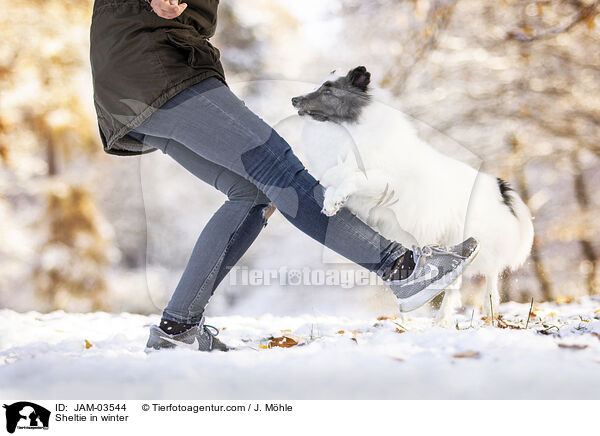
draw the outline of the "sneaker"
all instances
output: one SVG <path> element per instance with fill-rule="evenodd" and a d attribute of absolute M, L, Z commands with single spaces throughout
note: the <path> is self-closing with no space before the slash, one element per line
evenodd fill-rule
<path fill-rule="evenodd" d="M 436 245 L 412 248 L 415 268 L 409 276 L 401 280 L 388 279 L 386 282 L 396 296 L 399 301 L 399 308 L 402 313 L 414 310 L 422 306 L 440 294 L 460 276 L 468 265 L 474 260 L 479 251 L 479 242 L 472 237 L 463 242 L 451 247 L 443 247 Z M 394 277 L 395 272 L 392 266 L 392 271 L 383 277 Z"/>
<path fill-rule="evenodd" d="M 163 331 L 159 326 L 153 325 L 150 328 L 150 335 L 145 350 L 148 353 L 156 350 L 178 348 L 184 348 L 201 351 L 211 351 L 215 350 L 226 351 L 230 349 L 222 342 L 216 338 L 219 332 L 217 328 L 204 324 L 204 317 L 199 325 L 191 328 L 181 333 L 174 335 L 169 334 Z"/>

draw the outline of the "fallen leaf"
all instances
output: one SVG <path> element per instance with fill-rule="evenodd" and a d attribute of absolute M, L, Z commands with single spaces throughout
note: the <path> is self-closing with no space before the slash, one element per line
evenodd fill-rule
<path fill-rule="evenodd" d="M 397 314 L 392 316 L 380 316 L 376 319 L 379 321 L 388 320 L 393 320 L 398 318 Z"/>
<path fill-rule="evenodd" d="M 403 333 L 406 331 L 404 330 L 399 329 L 401 328 L 396 328 L 395 331 L 398 333 Z"/>
<path fill-rule="evenodd" d="M 345 333 L 344 330 L 341 330 L 336 333 L 338 334 L 344 334 Z"/>
<path fill-rule="evenodd" d="M 600 313 L 600 309 L 599 309 L 594 312 L 595 314 Z"/>
<path fill-rule="evenodd" d="M 258 344 L 259 348 L 264 349 L 268 349 L 270 348 L 266 345 L 262 344 Z"/>
<path fill-rule="evenodd" d="M 356 343 L 358 343 L 357 339 L 353 337 L 353 338 L 350 339 Z"/>
<path fill-rule="evenodd" d="M 398 357 L 393 357 L 391 358 L 399 362 L 404 362 L 405 360 L 405 359 Z"/>
<path fill-rule="evenodd" d="M 298 345 L 298 341 L 289 337 L 290 336 L 284 336 L 280 337 L 274 338 L 269 342 L 269 348 L 275 347 L 288 348 Z"/>
<path fill-rule="evenodd" d="M 596 337 L 596 338 L 600 340 L 600 333 L 594 332 L 591 333 L 591 334 Z"/>
<path fill-rule="evenodd" d="M 472 350 L 468 350 L 466 351 L 454 354 L 453 357 L 456 358 L 478 358 L 480 357 L 480 353 L 476 351 Z"/>
<path fill-rule="evenodd" d="M 226 330 L 226 327 L 222 327 L 221 331 L 222 330 Z"/>
<path fill-rule="evenodd" d="M 556 297 L 556 303 L 559 304 L 566 304 L 570 303 L 574 301 L 574 297 L 570 296 L 569 296 L 560 295 Z"/>
<path fill-rule="evenodd" d="M 85 343 L 85 348 L 88 349 L 92 347 L 93 345 L 86 339 L 84 339 Z"/>
<path fill-rule="evenodd" d="M 489 326 L 493 325 L 493 321 L 490 317 L 486 316 L 484 316 L 480 319 L 483 321 L 484 321 L 485 325 Z"/>
<path fill-rule="evenodd" d="M 508 329 L 506 328 L 513 329 L 521 329 L 521 327 L 517 325 L 506 322 L 506 321 L 499 317 L 497 321 L 497 327 L 503 329 Z"/>
<path fill-rule="evenodd" d="M 568 344 L 560 343 L 559 342 L 558 347 L 566 349 L 578 350 L 582 350 L 588 348 L 588 345 L 576 344 Z"/>

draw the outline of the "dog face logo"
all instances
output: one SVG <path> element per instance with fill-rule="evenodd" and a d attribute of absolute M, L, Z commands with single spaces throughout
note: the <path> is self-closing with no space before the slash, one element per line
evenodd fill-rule
<path fill-rule="evenodd" d="M 51 412 L 45 408 L 34 403 L 22 401 L 8 405 L 4 404 L 3 406 L 6 410 L 6 428 L 9 433 L 14 433 L 17 428 L 22 429 L 48 429 L 50 416 Z"/>

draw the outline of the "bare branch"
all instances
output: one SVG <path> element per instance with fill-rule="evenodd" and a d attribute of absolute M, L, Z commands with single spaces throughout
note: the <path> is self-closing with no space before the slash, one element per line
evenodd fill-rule
<path fill-rule="evenodd" d="M 553 27 L 545 31 L 530 35 L 520 30 L 511 31 L 507 33 L 507 39 L 514 39 L 523 42 L 531 42 L 537 40 L 547 39 L 568 31 L 581 22 L 598 14 L 598 7 L 600 4 L 598 0 L 587 6 L 582 5 L 580 2 L 576 2 L 579 8 L 577 12 L 573 15 L 569 21 L 561 25 Z"/>

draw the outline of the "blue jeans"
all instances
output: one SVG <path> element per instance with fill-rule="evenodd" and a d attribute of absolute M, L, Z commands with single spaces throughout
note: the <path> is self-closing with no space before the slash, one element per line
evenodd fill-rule
<path fill-rule="evenodd" d="M 324 189 L 307 171 L 286 142 L 267 124 L 250 110 L 218 79 L 210 78 L 186 89 L 168 101 L 129 135 L 136 136 L 148 146 L 157 148 L 171 157 L 193 174 L 227 195 L 228 199 L 203 229 L 179 283 L 163 315 L 164 319 L 185 323 L 196 323 L 200 321 L 207 303 L 218 285 L 251 245 L 266 224 L 264 212 L 271 202 L 298 229 L 339 254 L 379 275 L 407 250 L 402 245 L 384 238 L 343 207 L 334 217 L 328 217 L 322 213 Z"/>

